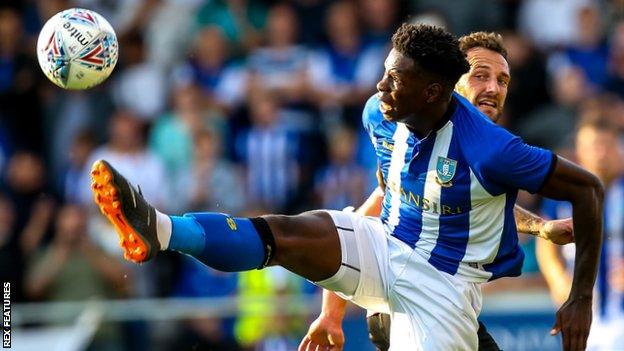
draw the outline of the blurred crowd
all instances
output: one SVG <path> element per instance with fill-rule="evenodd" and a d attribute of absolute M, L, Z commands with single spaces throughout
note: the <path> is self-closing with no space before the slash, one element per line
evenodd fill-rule
<path fill-rule="evenodd" d="M 363 106 L 382 74 L 391 34 L 402 21 L 425 22 L 444 26 L 459 36 L 477 30 L 499 31 L 504 37 L 512 76 L 503 124 L 532 144 L 551 148 L 571 159 L 579 160 L 578 153 L 590 153 L 597 173 L 603 167 L 618 180 L 624 163 L 618 150 L 624 122 L 624 0 L 462 0 L 292 0 L 288 1 L 234 0 L 27 0 L 1 2 L 0 17 L 0 280 L 13 282 L 13 301 L 71 301 L 93 298 L 264 296 L 319 293 L 312 285 L 279 269 L 233 274 L 218 273 L 180 255 L 164 254 L 151 263 L 136 267 L 123 261 L 117 248 L 117 237 L 92 204 L 88 168 L 95 159 L 105 158 L 137 185 L 149 201 L 165 212 L 217 211 L 247 216 L 270 212 L 292 213 L 313 208 L 339 209 L 360 204 L 375 187 L 376 158 L 359 120 Z M 49 17 L 70 6 L 96 10 L 113 24 L 121 47 L 118 65 L 106 83 L 86 91 L 65 91 L 48 82 L 38 67 L 34 48 L 39 30 Z M 291 350 L 306 329 L 305 320 L 258 318 L 254 314 L 274 307 L 248 305 L 234 319 L 194 319 L 183 322 L 165 344 L 180 350 L 199 345 L 220 350 Z M 149 324 L 130 322 L 123 326 L 108 324 L 98 332 L 92 349 L 152 349 Z M 599 115 L 614 126 L 614 146 L 575 148 L 578 122 Z M 525 271 L 544 287 L 536 262 L 533 240 L 522 235 L 527 254 Z M 539 212 L 542 199 L 521 195 L 524 206 Z"/>

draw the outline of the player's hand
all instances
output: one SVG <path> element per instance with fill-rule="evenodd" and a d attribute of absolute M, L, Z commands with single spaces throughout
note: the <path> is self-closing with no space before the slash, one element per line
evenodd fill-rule
<path fill-rule="evenodd" d="M 563 245 L 574 242 L 573 225 L 572 218 L 565 218 L 565 219 L 545 221 L 540 229 L 539 236 L 552 242 L 559 245 Z"/>
<path fill-rule="evenodd" d="M 555 325 L 551 331 L 551 335 L 555 335 L 562 332 L 563 350 L 566 351 L 585 350 L 592 320 L 592 301 L 591 297 L 586 297 L 578 298 L 570 297 L 561 307 L 557 312 Z"/>
<path fill-rule="evenodd" d="M 310 326 L 308 332 L 299 345 L 298 351 L 342 351 L 345 342 L 344 335 L 342 328 L 342 319 L 321 314 Z"/>

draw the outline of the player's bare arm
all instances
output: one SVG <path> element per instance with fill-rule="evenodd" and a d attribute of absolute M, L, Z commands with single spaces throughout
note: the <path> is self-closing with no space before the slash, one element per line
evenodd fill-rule
<path fill-rule="evenodd" d="M 572 219 L 568 218 L 559 220 L 545 220 L 539 216 L 525 209 L 518 205 L 515 205 L 514 210 L 514 214 L 517 231 L 520 233 L 531 234 L 559 245 L 563 245 L 574 242 Z"/>
<path fill-rule="evenodd" d="M 573 206 L 574 229 L 576 245 L 575 265 L 571 291 L 568 299 L 558 311 L 556 317 L 556 321 L 552 334 L 562 332 L 564 350 L 584 350 L 591 325 L 593 288 L 596 277 L 602 240 L 603 220 L 603 207 L 604 189 L 599 179 L 594 175 L 565 159 L 558 157 L 554 172 L 540 192 L 544 196 L 555 199 L 569 201 Z"/>
<path fill-rule="evenodd" d="M 310 325 L 308 332 L 300 344 L 298 350 L 301 351 L 323 349 L 334 351 L 343 349 L 345 339 L 342 327 L 342 323 L 345 314 L 347 301 L 341 298 L 332 291 L 324 289 L 323 292 L 321 315 Z"/>

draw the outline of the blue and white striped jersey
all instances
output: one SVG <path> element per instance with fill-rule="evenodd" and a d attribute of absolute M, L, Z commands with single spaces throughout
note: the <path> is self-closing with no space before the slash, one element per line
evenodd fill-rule
<path fill-rule="evenodd" d="M 603 243 L 597 279 L 595 288 L 597 305 L 597 318 L 604 321 L 619 320 L 624 320 L 624 293 L 612 288 L 609 274 L 615 265 L 624 263 L 624 176 L 612 184 L 606 191 L 604 210 L 604 226 Z M 545 199 L 542 205 L 542 210 L 545 216 L 552 219 L 559 219 L 572 216 L 572 205 L 568 202 Z M 563 247 L 563 255 L 566 261 L 566 265 L 569 272 L 573 271 L 574 264 L 575 244 L 568 244 Z"/>
<path fill-rule="evenodd" d="M 411 133 L 405 124 L 385 120 L 379 109 L 379 100 L 375 95 L 368 100 L 363 113 L 363 123 L 372 140 L 386 185 L 386 192 L 382 207 L 381 219 L 386 231 L 428 257 L 429 262 L 437 269 L 473 282 L 482 282 L 505 276 L 518 276 L 525 256 L 519 247 L 513 211 L 518 189 L 537 192 L 545 182 L 554 164 L 554 154 L 549 151 L 527 145 L 519 138 L 493 123 L 465 99 L 454 92 L 451 115 L 448 122 L 422 139 Z"/>

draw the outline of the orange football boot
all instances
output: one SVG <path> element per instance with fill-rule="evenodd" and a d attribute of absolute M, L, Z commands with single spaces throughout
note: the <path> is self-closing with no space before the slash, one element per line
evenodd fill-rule
<path fill-rule="evenodd" d="M 123 248 L 125 259 L 138 263 L 144 262 L 153 258 L 161 248 L 157 238 L 157 224 L 156 211 L 144 198 L 141 192 L 136 190 L 128 181 L 107 162 L 103 160 L 98 160 L 92 165 L 91 172 L 92 181 L 91 186 L 95 201 L 103 214 L 113 225 L 119 237 L 119 244 Z"/>

